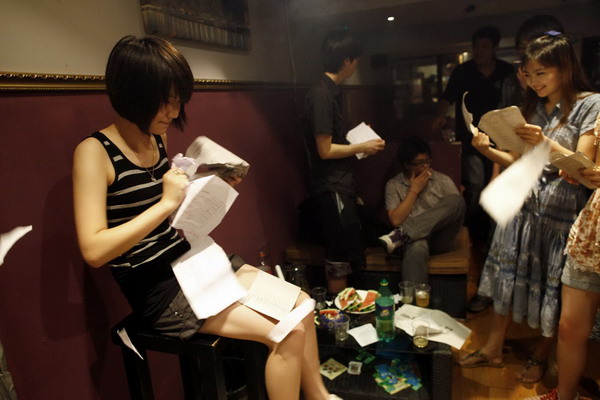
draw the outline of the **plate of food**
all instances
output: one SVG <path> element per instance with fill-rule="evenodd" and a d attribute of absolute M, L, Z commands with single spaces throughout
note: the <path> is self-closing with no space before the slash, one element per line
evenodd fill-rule
<path fill-rule="evenodd" d="M 341 291 L 336 297 L 334 301 L 335 306 L 341 310 L 353 314 L 366 314 L 375 311 L 375 300 L 377 296 L 377 290 L 355 290 L 352 286 Z"/>

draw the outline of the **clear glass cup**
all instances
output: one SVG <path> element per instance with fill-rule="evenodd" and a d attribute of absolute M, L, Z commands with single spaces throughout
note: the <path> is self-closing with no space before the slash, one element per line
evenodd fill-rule
<path fill-rule="evenodd" d="M 416 304 L 421 307 L 428 307 L 430 299 L 430 292 L 431 288 L 428 284 L 424 284 L 423 283 L 419 284 L 415 284 L 415 292 Z"/>
<path fill-rule="evenodd" d="M 416 319 L 412 321 L 413 333 L 413 343 L 416 347 L 420 348 L 424 348 L 428 345 L 430 326 L 429 322 L 425 320 L 421 319 Z"/>
<path fill-rule="evenodd" d="M 345 314 L 340 314 L 337 319 L 334 320 L 334 329 L 335 339 L 337 343 L 341 343 L 348 339 L 349 335 L 348 331 L 349 327 L 350 318 Z"/>
<path fill-rule="evenodd" d="M 399 291 L 400 301 L 404 304 L 412 304 L 414 299 L 415 290 L 415 286 L 413 282 L 407 281 L 401 281 L 399 284 Z"/>
<path fill-rule="evenodd" d="M 316 303 L 315 306 L 315 310 L 318 311 L 327 308 L 326 297 L 327 292 L 327 288 L 319 286 L 311 289 L 311 295 L 313 299 L 314 299 Z"/>

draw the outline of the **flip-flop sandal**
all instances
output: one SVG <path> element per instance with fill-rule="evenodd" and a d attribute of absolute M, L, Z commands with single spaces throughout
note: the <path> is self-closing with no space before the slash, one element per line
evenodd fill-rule
<path fill-rule="evenodd" d="M 476 351 L 469 354 L 463 358 L 459 361 L 459 365 L 464 368 L 490 367 L 496 368 L 500 368 L 504 367 L 504 362 L 493 362 L 484 354 L 480 350 L 476 350 Z"/>
<path fill-rule="evenodd" d="M 532 384 L 540 382 L 545 373 L 548 362 L 535 359 L 532 357 L 528 357 L 527 361 L 524 365 L 522 371 L 515 377 L 519 382 L 527 384 Z M 527 378 L 529 371 L 533 368 L 539 368 L 539 376 L 535 377 L 536 376 Z"/>

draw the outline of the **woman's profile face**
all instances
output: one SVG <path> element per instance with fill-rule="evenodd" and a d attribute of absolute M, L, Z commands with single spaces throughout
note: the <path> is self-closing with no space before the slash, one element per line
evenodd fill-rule
<path fill-rule="evenodd" d="M 542 65 L 536 60 L 528 60 L 524 67 L 524 74 L 528 86 L 535 91 L 538 96 L 542 98 L 544 97 L 560 99 L 562 92 L 560 73 L 557 67 L 547 67 Z"/>
<path fill-rule="evenodd" d="M 166 133 L 168 128 L 174 119 L 178 117 L 181 109 L 181 103 L 179 97 L 174 95 L 171 95 L 168 102 L 160 107 L 157 113 L 152 121 L 150 125 L 149 130 L 152 134 L 162 135 Z"/>

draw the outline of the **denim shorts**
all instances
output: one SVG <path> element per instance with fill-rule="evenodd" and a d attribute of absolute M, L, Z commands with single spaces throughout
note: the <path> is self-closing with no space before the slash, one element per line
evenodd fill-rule
<path fill-rule="evenodd" d="M 600 293 L 600 274 L 588 271 L 584 271 L 575 267 L 578 264 L 568 256 L 565 266 L 563 270 L 561 280 L 563 284 L 573 288 L 593 292 Z"/>

